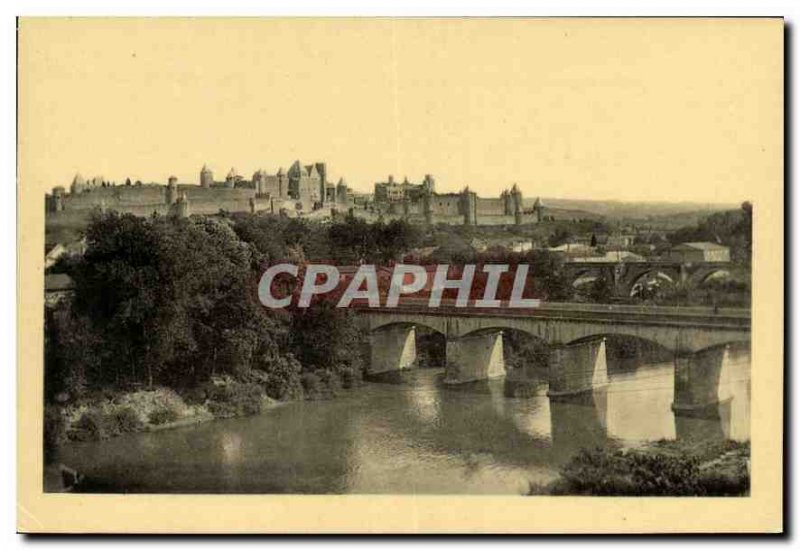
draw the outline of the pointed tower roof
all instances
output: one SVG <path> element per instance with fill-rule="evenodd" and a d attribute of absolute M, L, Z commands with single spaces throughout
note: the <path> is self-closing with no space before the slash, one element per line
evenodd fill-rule
<path fill-rule="evenodd" d="M 299 160 L 296 160 L 290 167 L 287 173 L 290 176 L 294 177 L 298 177 L 302 175 L 304 168 Z"/>
<path fill-rule="evenodd" d="M 79 173 L 76 173 L 73 179 L 73 184 L 76 185 L 81 185 L 85 184 L 85 180 L 82 175 L 78 172 Z"/>
<path fill-rule="evenodd" d="M 310 166 L 306 168 L 309 168 L 308 172 L 310 177 L 322 177 L 317 169 L 316 165 L 310 165 Z"/>
<path fill-rule="evenodd" d="M 345 186 L 347 185 L 345 180 L 343 179 L 345 178 L 340 178 L 337 184 L 337 186 Z"/>
<path fill-rule="evenodd" d="M 235 169 L 232 167 L 228 173 L 227 176 L 227 178 L 234 178 L 238 176 L 238 175 Z"/>
<path fill-rule="evenodd" d="M 278 171 L 277 171 L 276 175 L 281 176 L 285 175 L 284 174 L 284 171 L 282 167 L 279 167 Z"/>
<path fill-rule="evenodd" d="M 210 168 L 208 168 L 207 164 L 204 163 L 204 164 L 201 170 L 201 173 L 207 173 L 211 172 Z"/>
<path fill-rule="evenodd" d="M 520 192 L 518 187 L 516 183 L 514 183 L 511 190 L 512 193 L 518 193 Z"/>
<path fill-rule="evenodd" d="M 537 197 L 534 203 L 534 208 L 541 207 L 543 207 L 544 206 L 540 198 L 538 197 Z"/>

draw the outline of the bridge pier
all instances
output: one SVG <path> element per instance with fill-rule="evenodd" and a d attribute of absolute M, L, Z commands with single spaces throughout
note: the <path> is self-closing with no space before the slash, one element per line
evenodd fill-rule
<path fill-rule="evenodd" d="M 709 418 L 716 418 L 720 415 L 719 406 L 730 400 L 729 396 L 724 395 L 719 383 L 722 370 L 728 359 L 729 351 L 729 346 L 725 345 L 701 351 L 691 354 L 680 354 L 675 357 L 674 398 L 672 408 L 676 415 Z"/>
<path fill-rule="evenodd" d="M 377 374 L 385 372 L 403 370 L 413 368 L 417 359 L 415 326 L 396 325 L 378 331 L 372 332 L 370 336 L 371 359 L 370 363 L 369 374 Z"/>
<path fill-rule="evenodd" d="M 446 367 L 444 383 L 449 384 L 457 384 L 500 377 L 505 375 L 505 365 L 503 347 L 503 334 L 501 330 L 473 335 L 467 335 L 460 338 L 448 338 L 446 346 Z"/>
<path fill-rule="evenodd" d="M 549 360 L 550 380 L 548 396 L 556 398 L 562 398 L 591 392 L 608 384 L 605 339 L 589 342 L 568 346 L 560 345 L 552 347 Z"/>

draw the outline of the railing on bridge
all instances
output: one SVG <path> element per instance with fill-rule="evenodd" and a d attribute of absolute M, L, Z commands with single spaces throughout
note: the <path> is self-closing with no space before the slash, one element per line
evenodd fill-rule
<path fill-rule="evenodd" d="M 696 306 L 661 306 L 639 305 L 595 304 L 564 302 L 542 302 L 538 307 L 532 308 L 510 307 L 507 301 L 502 301 L 498 307 L 475 307 L 476 300 L 469 300 L 465 307 L 457 307 L 453 299 L 443 299 L 438 307 L 429 307 L 427 298 L 403 297 L 396 308 L 380 307 L 371 308 L 364 301 L 354 301 L 351 307 L 359 311 L 389 313 L 433 315 L 482 316 L 524 317 L 597 318 L 612 318 L 616 320 L 634 322 L 686 322 L 713 325 L 733 325 L 741 327 L 749 327 L 751 322 L 751 310 L 742 308 L 716 308 Z"/>

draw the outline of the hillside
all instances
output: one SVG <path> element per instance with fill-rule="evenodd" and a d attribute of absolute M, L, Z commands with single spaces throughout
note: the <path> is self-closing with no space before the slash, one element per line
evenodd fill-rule
<path fill-rule="evenodd" d="M 714 204 L 708 203 L 678 202 L 612 201 L 580 199 L 563 199 L 542 197 L 542 201 L 546 207 L 562 210 L 586 212 L 610 218 L 645 220 L 679 216 L 683 218 L 679 225 L 695 223 L 700 217 L 723 210 L 737 209 L 740 204 L 735 202 Z M 525 199 L 525 207 L 532 207 L 535 199 Z"/>

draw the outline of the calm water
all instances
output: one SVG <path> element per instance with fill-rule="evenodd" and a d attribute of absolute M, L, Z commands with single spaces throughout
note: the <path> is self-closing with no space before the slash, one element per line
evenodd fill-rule
<path fill-rule="evenodd" d="M 405 373 L 403 383 L 373 383 L 328 401 L 288 403 L 257 417 L 226 420 L 158 432 L 127 435 L 106 441 L 68 445 L 61 453 L 61 461 L 86 474 L 90 489 L 103 492 L 251 493 L 430 493 L 517 494 L 525 492 L 530 481 L 545 483 L 555 478 L 559 466 L 581 447 L 603 445 L 630 447 L 661 438 L 722 437 L 749 440 L 749 356 L 735 354 L 722 373 L 721 395 L 733 397 L 721 410 L 719 420 L 676 419 L 670 408 L 673 396 L 673 368 L 671 364 L 644 365 L 632 371 L 614 374 L 610 363 L 610 386 L 582 403 L 550 402 L 544 383 L 531 398 L 504 398 L 502 379 L 452 388 L 441 385 L 442 371 L 422 370 Z"/>

